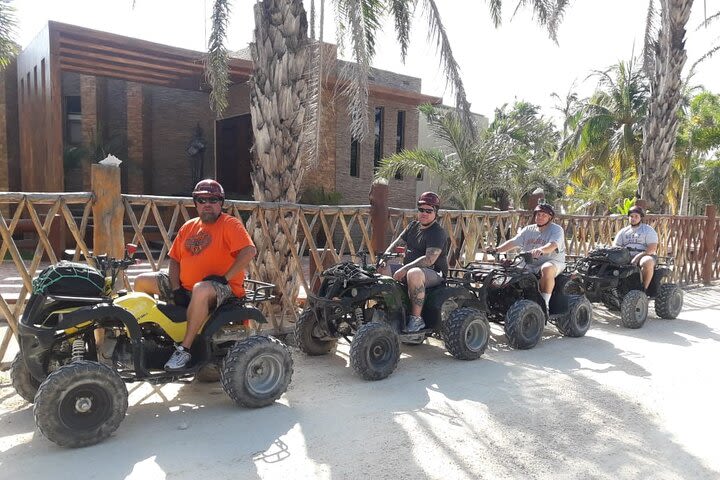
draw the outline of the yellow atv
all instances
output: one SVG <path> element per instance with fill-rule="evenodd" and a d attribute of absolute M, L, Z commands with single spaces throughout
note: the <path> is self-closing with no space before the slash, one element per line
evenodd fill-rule
<path fill-rule="evenodd" d="M 164 364 L 172 353 L 175 343 L 182 341 L 186 326 L 186 308 L 155 300 L 152 296 L 137 292 L 111 294 L 118 273 L 133 264 L 134 245 L 129 245 L 125 257 L 119 260 L 103 256 L 93 257 L 98 267 L 64 261 L 44 269 L 33 283 L 33 291 L 19 323 L 20 352 L 13 363 L 11 374 L 13 386 L 24 399 L 34 403 L 34 421 L 43 435 L 60 446 L 81 447 L 98 443 L 112 434 L 124 418 L 128 405 L 126 382 L 142 381 L 163 384 L 194 376 L 210 366 L 218 366 L 223 388 L 234 402 L 245 407 L 262 407 L 273 403 L 287 390 L 293 371 L 293 362 L 288 348 L 279 340 L 269 336 L 258 336 L 249 326 L 249 320 L 265 324 L 265 316 L 253 304 L 271 299 L 274 285 L 248 279 L 245 297 L 229 300 L 211 313 L 191 347 L 192 361 L 184 371 L 164 372 Z"/>

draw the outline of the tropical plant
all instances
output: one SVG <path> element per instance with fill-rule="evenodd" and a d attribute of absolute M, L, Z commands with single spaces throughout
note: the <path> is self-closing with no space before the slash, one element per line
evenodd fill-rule
<path fill-rule="evenodd" d="M 599 187 L 586 182 L 603 179 L 605 175 L 588 175 L 589 171 L 604 168 L 609 170 L 619 184 L 622 175 L 629 171 L 634 174 L 638 168 L 642 139 L 642 126 L 647 108 L 648 88 L 643 73 L 638 67 L 635 58 L 627 62 L 620 62 L 605 71 L 596 71 L 592 75 L 599 78 L 597 90 L 590 99 L 582 101 L 574 116 L 569 119 L 570 132 L 560 146 L 559 157 L 569 172 L 571 180 L 576 184 L 586 183 L 588 187 Z"/>
<path fill-rule="evenodd" d="M 515 208 L 522 208 L 525 199 L 535 188 L 542 187 L 546 193 L 558 190 L 562 181 L 558 172 L 558 163 L 555 158 L 557 146 L 560 136 L 553 123 L 541 115 L 539 106 L 523 101 L 516 101 L 510 109 L 505 105 L 495 111 L 495 119 L 488 129 L 497 135 L 506 133 L 512 140 L 513 154 L 504 166 L 503 181 L 498 189 L 505 191 L 512 201 Z"/>
<path fill-rule="evenodd" d="M 690 173 L 693 167 L 698 165 L 703 161 L 706 154 L 720 146 L 720 96 L 707 91 L 703 91 L 691 99 L 686 108 L 680 110 L 681 121 L 678 135 L 675 159 L 669 183 L 669 194 L 668 198 L 672 211 L 687 215 L 690 186 Z"/>
<path fill-rule="evenodd" d="M 383 159 L 376 173 L 376 178 L 391 179 L 397 174 L 408 175 L 416 175 L 424 170 L 440 181 L 439 193 L 443 199 L 442 204 L 468 210 L 474 209 L 479 198 L 489 195 L 496 186 L 500 185 L 503 177 L 503 169 L 514 152 L 512 138 L 506 133 L 496 133 L 488 129 L 480 133 L 476 140 L 466 128 L 456 110 L 438 108 L 428 104 L 418 107 L 426 119 L 432 134 L 440 143 L 443 148 L 404 150 Z"/>
<path fill-rule="evenodd" d="M 11 0 L 0 0 L 0 70 L 4 69 L 13 57 L 17 54 L 19 47 L 14 39 L 15 35 L 15 30 L 17 25 L 14 8 L 11 4 Z"/>
<path fill-rule="evenodd" d="M 705 204 L 713 204 L 720 207 L 720 153 L 715 159 L 701 162 L 698 166 L 693 169 L 691 176 L 691 181 L 693 188 L 690 192 L 690 202 L 694 207 L 695 213 L 699 214 L 703 213 L 703 208 Z"/>
<path fill-rule="evenodd" d="M 628 204 L 628 197 L 634 197 L 637 179 L 632 169 L 628 169 L 621 176 L 616 176 L 608 169 L 601 166 L 592 166 L 586 172 L 583 181 L 578 181 L 571 179 L 565 190 L 566 198 L 566 206 L 569 212 L 593 215 L 605 215 L 613 211 L 621 211 Z"/>

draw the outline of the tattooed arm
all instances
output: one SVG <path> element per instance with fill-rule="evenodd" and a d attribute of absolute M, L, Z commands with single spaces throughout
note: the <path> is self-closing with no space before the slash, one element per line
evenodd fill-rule
<path fill-rule="evenodd" d="M 432 247 L 426 249 L 426 253 L 412 262 L 405 265 L 394 273 L 393 277 L 399 281 L 405 278 L 409 269 L 416 267 L 432 268 L 435 263 L 442 252 L 442 249 Z"/>

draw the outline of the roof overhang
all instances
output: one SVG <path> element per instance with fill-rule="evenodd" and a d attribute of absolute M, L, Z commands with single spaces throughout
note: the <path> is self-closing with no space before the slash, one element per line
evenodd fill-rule
<path fill-rule="evenodd" d="M 194 90 L 207 90 L 208 86 L 204 78 L 204 65 L 205 53 L 174 47 L 114 34 L 56 22 L 49 22 L 51 53 L 57 56 L 61 71 L 120 79 L 139 83 Z M 248 80 L 252 72 L 253 65 L 251 61 L 231 58 L 229 62 L 229 78 L 232 83 L 243 83 Z"/>

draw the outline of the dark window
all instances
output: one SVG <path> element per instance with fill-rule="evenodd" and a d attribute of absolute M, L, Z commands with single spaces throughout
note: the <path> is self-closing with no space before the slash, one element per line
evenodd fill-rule
<path fill-rule="evenodd" d="M 350 161 L 350 176 L 355 177 L 359 177 L 359 160 L 360 148 L 359 143 L 357 139 L 353 139 L 351 143 L 351 153 L 350 151 L 351 156 Z"/>
<path fill-rule="evenodd" d="M 375 121 L 374 132 L 375 136 L 374 151 L 374 168 L 377 169 L 383 156 L 383 127 L 384 107 L 375 107 Z"/>
<path fill-rule="evenodd" d="M 405 147 L 405 121 L 406 111 L 398 111 L 397 118 L 397 123 L 396 146 L 396 152 L 401 152 Z"/>
<path fill-rule="evenodd" d="M 424 170 L 421 170 L 417 175 L 417 179 L 419 180 L 423 180 L 424 174 Z"/>
<path fill-rule="evenodd" d="M 82 142 L 82 121 L 81 98 L 80 96 L 66 96 L 65 99 L 66 127 L 66 139 L 68 144 L 73 145 L 80 145 Z"/>
<path fill-rule="evenodd" d="M 404 149 L 405 145 L 405 119 L 406 111 L 398 111 L 397 114 L 396 142 L 396 153 L 400 152 Z M 401 180 L 403 179 L 403 175 L 398 172 L 395 176 L 396 179 Z"/>

